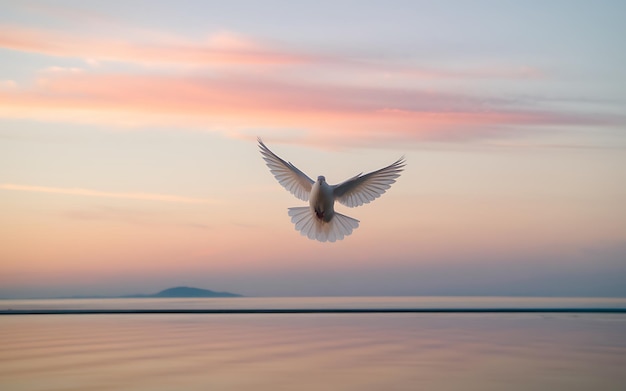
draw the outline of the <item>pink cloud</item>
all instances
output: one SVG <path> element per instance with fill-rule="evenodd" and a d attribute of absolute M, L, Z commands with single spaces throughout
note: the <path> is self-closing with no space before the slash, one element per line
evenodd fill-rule
<path fill-rule="evenodd" d="M 473 68 L 452 69 L 417 66 L 415 64 L 397 63 L 390 59 L 382 63 L 365 59 L 355 59 L 334 54 L 323 54 L 281 47 L 262 42 L 228 31 L 220 31 L 212 34 L 206 40 L 194 41 L 159 32 L 129 31 L 122 39 L 104 38 L 96 36 L 73 34 L 58 31 L 12 25 L 0 25 L 0 47 L 11 50 L 38 53 L 52 56 L 81 58 L 91 64 L 98 64 L 102 61 L 114 61 L 144 64 L 171 64 L 201 66 L 234 65 L 309 65 L 331 67 L 334 72 L 341 71 L 347 78 L 362 74 L 364 78 L 383 77 L 394 79 L 411 79 L 424 80 L 447 79 L 520 79 L 539 78 L 545 76 L 541 70 L 525 65 Z"/>
<path fill-rule="evenodd" d="M 538 127 L 568 125 L 610 125 L 610 120 L 560 112 L 517 109 L 514 102 L 501 99 L 485 100 L 466 95 L 403 89 L 296 83 L 267 78 L 223 77 L 179 77 L 58 71 L 46 73 L 32 89 L 14 88 L 0 91 L 0 116 L 49 120 L 136 125 L 170 124 L 179 127 L 191 127 L 245 134 L 248 129 L 297 129 L 308 133 L 310 138 L 347 140 L 357 135 L 364 140 L 382 138 L 389 140 L 453 139 L 468 139 L 493 135 L 497 132 L 516 127 Z"/>

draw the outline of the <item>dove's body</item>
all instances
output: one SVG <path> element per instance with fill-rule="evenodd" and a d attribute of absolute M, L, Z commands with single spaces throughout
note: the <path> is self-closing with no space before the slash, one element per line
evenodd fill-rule
<path fill-rule="evenodd" d="M 321 175 L 313 185 L 310 193 L 309 200 L 310 207 L 315 214 L 317 218 L 325 222 L 330 222 L 334 215 L 334 196 L 332 187 L 326 183 L 324 177 Z"/>
<path fill-rule="evenodd" d="M 298 198 L 304 201 L 309 201 L 309 207 L 296 207 L 290 208 L 288 213 L 297 230 L 309 238 L 324 242 L 340 240 L 351 233 L 359 225 L 359 221 L 334 211 L 334 204 L 336 200 L 349 207 L 355 207 L 372 201 L 384 193 L 400 174 L 405 164 L 403 158 L 384 168 L 364 175 L 359 174 L 337 185 L 329 185 L 326 181 L 324 176 L 319 176 L 315 182 L 292 164 L 283 160 L 266 147 L 259 138 L 259 146 L 264 159 L 270 170 L 279 182 L 283 186 Z"/>

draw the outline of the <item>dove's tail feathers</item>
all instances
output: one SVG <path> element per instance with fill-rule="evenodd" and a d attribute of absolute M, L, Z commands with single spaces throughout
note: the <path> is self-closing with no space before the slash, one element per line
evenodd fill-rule
<path fill-rule="evenodd" d="M 297 231 L 311 239 L 323 242 L 329 241 L 334 242 L 342 239 L 346 236 L 350 235 L 354 229 L 358 228 L 359 221 L 350 217 L 335 212 L 332 219 L 328 222 L 325 222 L 317 218 L 317 217 L 310 207 L 294 207 L 288 209 L 288 213 Z"/>

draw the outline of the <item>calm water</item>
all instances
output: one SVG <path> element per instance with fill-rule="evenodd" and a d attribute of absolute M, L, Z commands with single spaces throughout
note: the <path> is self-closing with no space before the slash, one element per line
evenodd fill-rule
<path fill-rule="evenodd" d="M 626 383 L 626 314 L 425 314 L 241 314 L 231 315 L 197 314 L 153 315 L 40 315 L 0 316 L 0 390 L 11 390 L 383 390 L 623 390 Z M 492 306 L 573 306 L 624 307 L 625 300 L 595 299 L 543 299 L 365 298 L 247 299 L 149 300 L 145 299 L 13 301 L 0 301 L 0 309 L 43 308 L 347 308 L 419 307 Z"/>

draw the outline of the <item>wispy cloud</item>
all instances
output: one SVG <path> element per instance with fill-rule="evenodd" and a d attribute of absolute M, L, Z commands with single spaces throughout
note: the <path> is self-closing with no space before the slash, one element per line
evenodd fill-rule
<path fill-rule="evenodd" d="M 309 142 L 333 140 L 337 144 L 370 144 L 384 140 L 388 143 L 421 140 L 470 140 L 480 138 L 497 138 L 515 131 L 567 126 L 623 126 L 626 122 L 623 116 L 597 114 L 543 104 L 539 98 L 531 104 L 500 91 L 496 97 L 455 91 L 451 86 L 458 82 L 468 91 L 467 84 L 504 79 L 535 79 L 547 76 L 540 70 L 522 63 L 506 68 L 486 62 L 479 70 L 468 67 L 452 69 L 423 66 L 416 62 L 390 59 L 376 60 L 345 54 L 320 53 L 302 48 L 295 49 L 225 31 L 216 32 L 206 39 L 196 41 L 157 32 L 119 37 L 80 34 L 14 25 L 0 25 L 0 48 L 61 57 L 83 58 L 86 68 L 50 66 L 38 72 L 32 85 L 10 81 L 0 84 L 0 118 L 22 118 L 77 123 L 93 123 L 127 127 L 161 125 L 217 131 L 235 137 L 255 132 L 298 133 Z M 177 66 L 150 72 L 131 73 L 111 72 L 108 61 L 147 65 L 172 64 Z"/>
<path fill-rule="evenodd" d="M 154 201 L 181 203 L 188 203 L 199 204 L 216 203 L 217 201 L 209 199 L 187 197 L 174 195 L 136 192 L 109 192 L 90 189 L 78 188 L 65 188 L 27 185 L 5 183 L 0 185 L 0 189 L 8 190 L 57 194 L 79 196 L 109 198 Z"/>
<path fill-rule="evenodd" d="M 13 80 L 0 80 L 0 90 L 8 90 L 17 88 L 17 83 Z"/>
<path fill-rule="evenodd" d="M 404 58 L 394 61 L 393 56 L 381 61 L 364 54 L 351 56 L 334 52 L 326 53 L 299 47 L 295 48 L 246 36 L 230 31 L 217 31 L 200 40 L 194 40 L 158 31 L 136 31 L 129 27 L 124 30 L 128 32 L 118 39 L 90 34 L 67 33 L 62 31 L 4 24 L 0 26 L 0 48 L 18 51 L 35 53 L 57 57 L 81 58 L 94 67 L 104 61 L 111 61 L 150 65 L 163 64 L 208 67 L 241 65 L 248 66 L 273 65 L 313 67 L 317 69 L 305 68 L 304 73 L 308 79 L 313 74 L 326 72 L 335 73 L 340 72 L 343 78 L 361 77 L 365 79 L 375 77 L 383 77 L 389 82 L 407 79 L 418 80 L 457 79 L 533 79 L 545 77 L 543 70 L 524 64 L 516 64 L 509 66 L 464 67 L 453 69 L 414 64 Z"/>
<path fill-rule="evenodd" d="M 278 78 L 234 75 L 215 77 L 115 74 L 55 70 L 43 74 L 34 88 L 15 88 L 0 91 L 0 117 L 26 118 L 125 125 L 149 125 L 166 123 L 181 127 L 200 127 L 204 129 L 245 133 L 248 129 L 299 129 L 320 138 L 333 139 L 354 137 L 357 133 L 362 139 L 378 138 L 395 139 L 467 139 L 488 136 L 517 127 L 576 126 L 596 125 L 609 126 L 624 120 L 613 117 L 525 108 L 513 99 L 476 97 L 470 95 L 416 89 L 343 85 L 335 83 L 312 83 L 282 80 Z"/>
<path fill-rule="evenodd" d="M 137 209 L 122 208 L 109 206 L 92 206 L 88 208 L 72 209 L 65 212 L 64 216 L 70 219 L 80 221 L 108 221 L 121 222 L 127 224 L 147 226 L 164 225 L 170 225 L 193 229 L 211 230 L 213 227 L 204 223 L 180 221 L 178 217 L 167 214 L 161 210 Z"/>
<path fill-rule="evenodd" d="M 204 65 L 235 64 L 288 64 L 313 61 L 311 56 L 276 49 L 229 32 L 218 32 L 202 42 L 195 42 L 180 38 L 161 39 L 147 42 L 135 42 L 128 40 L 120 40 L 70 33 L 11 25 L 0 25 L 0 47 L 17 51 L 30 52 L 60 57 L 73 57 L 93 60 L 116 61 L 150 64 L 160 63 L 169 64 Z"/>

